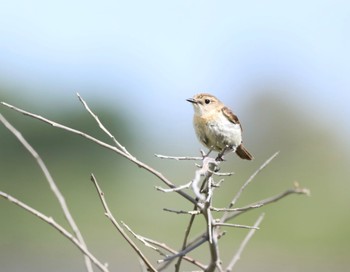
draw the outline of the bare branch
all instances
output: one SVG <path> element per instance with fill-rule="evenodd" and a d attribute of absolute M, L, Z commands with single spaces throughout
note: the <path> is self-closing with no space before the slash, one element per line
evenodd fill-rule
<path fill-rule="evenodd" d="M 116 139 L 105 127 L 101 122 L 96 114 L 94 114 L 87 104 L 79 94 L 78 92 L 77 95 L 79 99 L 85 108 L 96 121 L 101 129 L 111 138 L 117 147 L 123 151 L 127 155 L 132 157 L 132 155 L 127 151 L 125 147 L 120 144 Z"/>
<path fill-rule="evenodd" d="M 219 250 L 218 237 L 218 228 L 215 228 L 215 221 L 212 216 L 212 214 L 210 210 L 208 205 L 208 208 L 205 210 L 207 214 L 205 214 L 205 215 L 207 222 L 207 232 L 209 236 L 209 248 L 211 256 L 211 260 L 206 270 L 204 271 L 208 272 L 212 272 L 215 271 L 216 267 L 219 271 L 222 271 L 220 256 Z"/>
<path fill-rule="evenodd" d="M 183 250 L 187 247 L 188 241 L 189 236 L 196 216 L 194 213 L 191 217 L 185 232 L 185 235 L 184 240 L 182 246 L 182 250 Z M 182 258 L 185 256 L 180 256 L 175 266 L 175 272 L 179 272 L 182 260 Z M 197 205 L 195 205 L 194 208 L 194 210 L 198 209 Z M 202 188 L 200 189 L 203 189 L 204 183 L 202 183 Z M 166 263 L 169 264 L 170 264 L 170 262 Z"/>
<path fill-rule="evenodd" d="M 10 195 L 0 191 L 0 197 L 4 198 L 25 210 L 30 213 L 34 215 L 43 221 L 47 223 L 62 234 L 62 235 L 68 239 L 79 248 L 81 252 L 91 260 L 100 270 L 104 272 L 108 272 L 107 266 L 103 264 L 93 255 L 88 250 L 85 245 L 84 245 L 75 237 L 59 224 L 51 217 L 49 217 L 45 215 L 33 208 L 24 203 Z"/>
<path fill-rule="evenodd" d="M 224 173 L 216 172 L 209 169 L 208 168 L 208 172 L 214 175 L 219 176 L 231 176 L 235 173 L 234 172 L 230 172 Z"/>
<path fill-rule="evenodd" d="M 222 182 L 224 182 L 224 179 L 221 179 L 217 182 L 212 184 L 213 187 L 220 187 Z"/>
<path fill-rule="evenodd" d="M 78 93 L 77 95 L 80 101 L 89 114 L 93 117 L 103 132 L 107 134 L 113 141 L 114 145 L 108 144 L 80 131 L 55 122 L 38 115 L 25 111 L 3 102 L 2 104 L 16 111 L 56 127 L 81 136 L 124 157 L 139 167 L 144 169 L 165 183 L 168 188 L 163 188 L 157 185 L 155 189 L 165 192 L 176 192 L 187 200 L 194 204 L 193 211 L 188 211 L 168 209 L 163 209 L 166 211 L 181 214 L 190 214 L 190 220 L 185 235 L 181 250 L 177 251 L 172 249 L 164 243 L 160 243 L 135 233 L 124 223 L 118 223 L 110 211 L 105 199 L 105 197 L 99 186 L 95 177 L 91 173 L 91 179 L 94 184 L 97 191 L 106 215 L 122 236 L 142 260 L 142 267 L 144 271 L 163 271 L 173 260 L 177 259 L 175 266 L 175 272 L 179 272 L 182 260 L 187 260 L 206 272 L 224 271 L 221 263 L 218 240 L 225 234 L 221 230 L 222 227 L 233 227 L 251 229 L 242 242 L 237 252 L 233 258 L 226 271 L 230 272 L 238 260 L 244 248 L 259 226 L 263 218 L 263 214 L 259 217 L 253 226 L 227 223 L 227 221 L 243 213 L 277 201 L 291 194 L 310 194 L 308 189 L 302 188 L 296 183 L 294 188 L 252 204 L 242 207 L 234 207 L 246 188 L 254 179 L 278 154 L 277 152 L 263 163 L 248 179 L 241 187 L 233 198 L 227 208 L 216 208 L 212 206 L 212 202 L 215 189 L 221 185 L 222 179 L 218 182 L 215 181 L 216 176 L 223 177 L 232 175 L 234 173 L 222 173 L 218 172 L 218 166 L 223 160 L 222 156 L 225 154 L 226 149 L 219 153 L 215 159 L 208 156 L 211 150 L 206 154 L 201 150 L 202 157 L 198 157 L 180 156 L 180 157 L 155 154 L 155 156 L 161 159 L 169 159 L 178 161 L 183 160 L 190 160 L 201 161 L 201 165 L 196 164 L 199 169 L 195 171 L 193 180 L 181 186 L 177 186 L 168 179 L 161 173 L 148 165 L 140 161 L 128 152 L 126 148 L 120 144 L 101 122 L 98 117 L 90 108 Z M 135 238 L 140 241 L 146 246 L 154 250 L 166 258 L 159 260 L 160 268 L 156 270 L 134 242 Z M 208 265 L 204 265 L 186 255 L 208 241 L 209 251 L 210 249 L 210 258 Z M 190 233 L 196 216 L 202 214 L 205 220 L 205 232 L 193 239 L 189 242 Z M 44 167 L 43 171 L 46 175 L 45 169 L 47 170 L 39 155 L 25 142 L 24 144 L 41 166 L 41 162 Z M 224 212 L 220 219 L 215 219 L 212 212 Z M 191 187 L 195 197 L 190 195 L 183 190 Z M 172 255 L 166 255 L 169 251 Z M 86 259 L 90 261 L 90 255 Z M 80 242 L 81 247 L 85 244 Z"/>
<path fill-rule="evenodd" d="M 39 155 L 35 150 L 26 140 L 18 130 L 14 127 L 0 114 L 0 120 L 5 126 L 20 142 L 34 158 L 39 166 L 45 177 L 48 182 L 51 189 L 58 201 L 60 205 L 66 219 L 71 227 L 77 238 L 83 247 L 87 248 L 86 244 L 80 231 L 71 214 L 64 198 L 45 164 Z M 84 256 L 85 260 L 85 264 L 88 271 L 91 272 L 93 271 L 92 266 L 90 259 L 86 256 Z"/>
<path fill-rule="evenodd" d="M 252 209 L 259 208 L 263 205 L 259 204 L 252 204 L 246 207 L 236 208 L 219 208 L 211 207 L 211 210 L 217 212 L 232 212 L 241 211 L 245 211 L 249 209 Z"/>
<path fill-rule="evenodd" d="M 186 211 L 180 210 L 176 210 L 165 208 L 162 210 L 169 212 L 179 214 L 195 215 L 199 215 L 201 212 L 198 210 Z"/>
<path fill-rule="evenodd" d="M 215 187 L 214 185 L 214 181 L 212 176 L 209 176 L 207 180 L 208 180 L 207 189 L 207 196 L 205 201 L 207 205 L 206 204 L 206 209 L 209 209 L 209 213 L 210 212 L 210 208 L 214 191 L 217 187 L 215 183 Z"/>
<path fill-rule="evenodd" d="M 259 208 L 266 205 L 274 203 L 288 196 L 289 195 L 296 194 L 309 196 L 310 194 L 310 190 L 306 188 L 301 188 L 300 189 L 299 184 L 296 183 L 294 184 L 295 188 L 289 189 L 281 193 L 252 204 L 248 205 L 245 207 L 240 208 L 235 212 L 228 216 L 227 215 L 226 221 L 230 220 L 234 218 L 243 213 L 256 208 Z"/>
<path fill-rule="evenodd" d="M 259 167 L 250 177 L 243 185 L 237 193 L 231 202 L 229 207 L 232 208 L 230 207 L 234 206 L 237 201 L 246 187 L 248 186 L 258 173 L 264 169 L 279 153 L 279 151 L 274 154 Z"/>
<path fill-rule="evenodd" d="M 167 251 L 174 254 L 178 254 L 179 253 L 165 244 L 145 237 L 143 237 L 145 241 L 158 247 L 162 248 Z M 202 264 L 194 259 L 188 256 L 183 256 L 183 259 L 194 265 L 195 265 L 203 270 L 204 270 L 206 266 L 203 264 Z M 162 267 L 158 269 L 158 271 L 162 271 L 163 269 Z"/>
<path fill-rule="evenodd" d="M 190 187 L 192 183 L 192 181 L 189 182 L 189 183 L 182 185 L 181 185 L 177 187 L 166 189 L 159 186 L 154 187 L 159 191 L 166 193 L 179 191 L 181 190 L 190 188 Z"/>
<path fill-rule="evenodd" d="M 107 203 L 104 197 L 104 193 L 101 190 L 98 184 L 96 179 L 92 173 L 91 175 L 91 180 L 95 186 L 105 211 L 105 215 L 107 216 L 122 236 L 129 244 L 135 251 L 149 269 L 151 271 L 157 272 L 156 271 L 156 270 L 148 260 L 143 254 L 141 251 L 131 239 L 124 230 L 119 224 L 116 220 L 113 215 L 110 211 Z"/>
<path fill-rule="evenodd" d="M 162 181 L 171 188 L 177 187 L 161 173 L 153 168 L 133 157 L 128 155 L 118 148 L 114 146 L 110 145 L 91 136 L 78 130 L 71 128 L 50 120 L 39 115 L 31 113 L 26 111 L 4 102 L 0 102 L 5 106 L 18 112 L 46 123 L 54 127 L 56 127 L 81 136 L 103 147 L 115 152 L 129 160 L 135 164 L 139 167 L 144 169 L 152 174 Z M 175 191 L 179 194 L 194 204 L 196 204 L 196 200 L 194 198 L 182 191 Z"/>
<path fill-rule="evenodd" d="M 197 198 L 202 201 L 196 204 L 194 209 L 198 209 L 204 216 L 206 221 L 207 229 L 206 233 L 206 237 L 208 237 L 209 245 L 212 258 L 211 264 L 206 271 L 211 271 L 217 267 L 221 272 L 221 267 L 219 258 L 218 245 L 217 241 L 216 232 L 213 226 L 214 220 L 211 213 L 210 209 L 212 196 L 213 192 L 213 187 L 218 186 L 212 181 L 212 176 L 215 168 L 220 162 L 213 158 L 209 157 L 202 152 L 203 157 L 201 166 L 199 166 L 200 169 L 195 172 L 195 176 L 192 183 L 192 188 Z M 186 251 L 194 243 L 187 245 L 188 237 L 194 221 L 194 215 L 192 215 L 190 221 L 190 222 L 185 234 L 185 238 L 183 244 L 182 252 Z M 180 255 L 177 263 L 175 266 L 176 272 L 180 271 L 182 256 Z M 201 194 L 205 187 L 206 198 Z M 202 176 L 205 178 L 201 181 Z M 199 184 L 201 184 L 201 188 L 199 188 Z"/>
<path fill-rule="evenodd" d="M 196 157 L 182 156 L 177 157 L 175 156 L 168 156 L 157 154 L 155 154 L 155 156 L 161 159 L 165 159 L 178 160 L 176 161 L 183 160 L 201 160 L 204 158 L 200 157 Z"/>
<path fill-rule="evenodd" d="M 201 240 L 200 240 L 196 243 L 195 243 L 178 253 L 173 255 L 169 256 L 162 260 L 159 260 L 158 263 L 168 262 L 178 257 L 183 256 L 197 248 L 201 245 L 207 241 L 207 239 L 203 239 Z"/>
<path fill-rule="evenodd" d="M 166 257 L 169 256 L 154 246 L 149 243 L 147 238 L 135 233 L 135 232 L 131 230 L 131 228 L 123 222 L 121 222 L 126 229 L 137 239 L 142 242 L 145 246 L 150 248 L 154 250 L 160 254 L 162 256 Z"/>
<path fill-rule="evenodd" d="M 237 228 L 252 229 L 260 229 L 253 226 L 243 225 L 237 224 L 223 223 L 217 222 L 219 223 L 215 223 L 214 226 L 224 226 Z"/>
<path fill-rule="evenodd" d="M 260 224 L 264 217 L 264 214 L 261 214 L 257 220 L 254 225 L 254 229 L 252 229 L 250 230 L 245 238 L 242 242 L 237 252 L 234 256 L 230 263 L 226 269 L 226 272 L 231 272 L 234 266 L 240 258 L 241 255 L 245 247 L 254 234 L 257 229 L 258 229 Z"/>
<path fill-rule="evenodd" d="M 291 189 L 289 189 L 281 193 L 276 195 L 254 203 L 248 205 L 244 207 L 236 208 L 219 208 L 211 207 L 211 210 L 218 212 L 244 212 L 264 206 L 271 203 L 276 202 L 285 197 L 292 194 L 303 194 L 307 196 L 311 195 L 310 194 L 310 190 L 306 188 L 302 188 L 298 185 Z"/>
<path fill-rule="evenodd" d="M 250 184 L 257 174 L 265 168 L 279 153 L 279 151 L 274 154 L 261 165 L 249 178 L 243 185 L 239 190 L 233 199 L 228 207 L 228 209 L 231 209 L 235 204 L 239 198 L 246 187 Z M 230 212 L 226 211 L 222 216 L 220 220 L 221 223 L 227 222 L 229 219 L 229 217 L 232 217 L 232 213 L 231 215 Z"/>
<path fill-rule="evenodd" d="M 200 191 L 199 186 L 201 180 L 201 176 L 209 176 L 213 175 L 209 172 L 209 170 L 213 170 L 219 163 L 214 158 L 208 157 L 204 157 L 203 159 L 201 168 L 195 172 L 195 176 L 192 182 L 192 187 L 193 191 L 198 199 L 204 201 L 205 199 L 201 193 L 201 189 Z"/>
<path fill-rule="evenodd" d="M 144 272 L 148 272 L 147 269 L 146 265 L 145 265 L 141 259 L 139 259 L 139 263 L 141 271 Z"/>

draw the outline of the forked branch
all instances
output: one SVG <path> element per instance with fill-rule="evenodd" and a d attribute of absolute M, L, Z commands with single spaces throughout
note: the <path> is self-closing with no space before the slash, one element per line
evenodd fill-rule
<path fill-rule="evenodd" d="M 275 202 L 291 194 L 309 194 L 309 190 L 302 188 L 296 183 L 293 188 L 276 195 L 242 207 L 236 207 L 237 202 L 246 188 L 256 177 L 278 154 L 277 152 L 262 164 L 247 180 L 238 191 L 226 208 L 216 208 L 212 206 L 215 190 L 219 188 L 223 179 L 215 182 L 215 178 L 220 178 L 232 175 L 234 173 L 218 173 L 218 167 L 222 161 L 222 153 L 216 158 L 209 157 L 210 150 L 207 155 L 202 151 L 202 157 L 192 157 L 184 156 L 180 157 L 156 155 L 158 158 L 175 160 L 200 161 L 200 165 L 191 181 L 183 185 L 175 185 L 160 172 L 134 157 L 123 145 L 119 143 L 113 135 L 104 125 L 79 94 L 76 94 L 86 110 L 94 119 L 102 131 L 113 141 L 114 145 L 110 145 L 83 132 L 66 126 L 16 107 L 7 103 L 0 102 L 5 106 L 23 114 L 41 121 L 58 128 L 80 136 L 92 142 L 116 153 L 155 176 L 165 184 L 168 188 L 155 187 L 160 191 L 167 193 L 177 193 L 193 205 L 193 209 L 188 211 L 169 209 L 164 210 L 175 213 L 191 215 L 180 250 L 175 250 L 166 244 L 147 238 L 135 233 L 124 223 L 120 224 L 114 217 L 109 208 L 104 195 L 94 175 L 91 173 L 91 179 L 97 191 L 106 215 L 122 236 L 137 254 L 141 260 L 146 270 L 154 272 L 163 270 L 176 260 L 175 271 L 180 272 L 182 260 L 186 260 L 206 272 L 224 271 L 220 256 L 219 241 L 223 235 L 221 228 L 225 227 L 234 228 L 245 228 L 250 230 L 240 246 L 238 250 L 225 270 L 227 272 L 231 272 L 239 259 L 246 245 L 260 225 L 263 218 L 263 214 L 258 218 L 253 226 L 228 222 L 239 215 Z M 39 165 L 49 183 L 52 190 L 56 196 L 75 235 L 71 234 L 51 218 L 30 207 L 5 193 L 0 192 L 0 197 L 4 198 L 38 217 L 52 226 L 77 246 L 83 252 L 88 272 L 92 272 L 91 260 L 101 271 L 108 272 L 107 267 L 100 262 L 88 251 L 82 236 L 73 219 L 62 195 L 58 189 L 44 163 L 36 152 L 16 129 L 0 114 L 0 121 L 13 133 L 32 155 Z M 145 246 L 154 250 L 160 254 L 163 259 L 158 261 L 158 269 L 153 266 L 146 256 L 126 232 L 125 228 L 131 233 L 133 237 Z M 206 242 L 209 246 L 210 262 L 205 265 L 188 255 Z M 205 223 L 205 232 L 192 238 L 191 233 L 195 219 L 199 216 L 203 216 Z M 215 218 L 216 212 L 223 212 L 220 218 Z M 183 191 L 192 188 L 190 193 Z"/>

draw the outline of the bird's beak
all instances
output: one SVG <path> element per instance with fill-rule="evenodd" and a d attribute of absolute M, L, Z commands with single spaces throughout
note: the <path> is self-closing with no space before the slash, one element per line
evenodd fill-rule
<path fill-rule="evenodd" d="M 185 100 L 191 103 L 196 104 L 198 103 L 198 101 L 192 98 L 188 98 L 190 99 L 187 99 Z"/>

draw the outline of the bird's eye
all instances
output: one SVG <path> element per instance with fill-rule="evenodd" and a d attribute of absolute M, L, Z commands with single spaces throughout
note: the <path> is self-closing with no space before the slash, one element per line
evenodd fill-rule
<path fill-rule="evenodd" d="M 210 99 L 206 99 L 204 100 L 205 104 L 209 104 L 211 102 Z"/>

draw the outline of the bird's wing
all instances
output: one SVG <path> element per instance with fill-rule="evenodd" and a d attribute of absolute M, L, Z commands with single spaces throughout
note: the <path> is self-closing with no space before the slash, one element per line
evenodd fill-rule
<path fill-rule="evenodd" d="M 235 124 L 239 124 L 242 131 L 243 131 L 242 127 L 237 116 L 227 107 L 223 107 L 222 111 L 225 116 L 226 116 L 229 121 Z"/>

